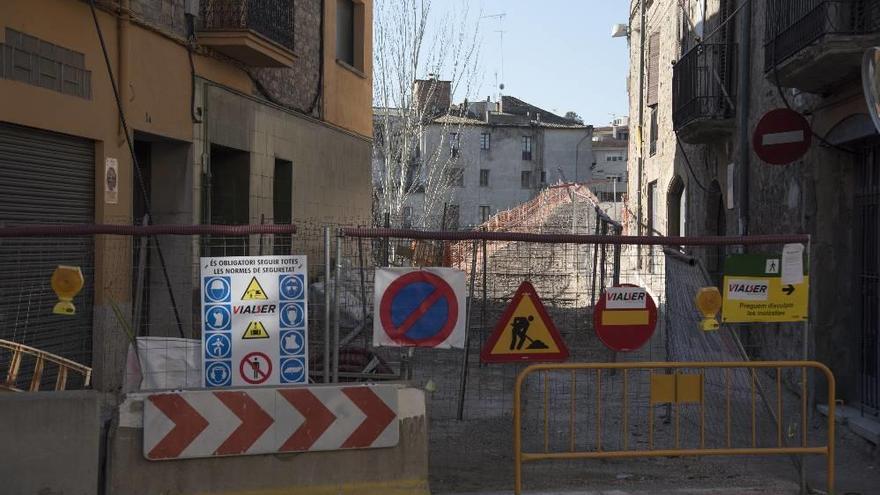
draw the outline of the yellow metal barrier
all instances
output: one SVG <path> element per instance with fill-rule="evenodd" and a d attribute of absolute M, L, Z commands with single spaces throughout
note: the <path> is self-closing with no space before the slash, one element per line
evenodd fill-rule
<path fill-rule="evenodd" d="M 32 371 L 28 391 L 39 391 L 42 377 L 46 364 L 50 363 L 57 366 L 57 376 L 54 391 L 66 390 L 69 371 L 83 375 L 83 388 L 90 386 L 91 368 L 56 355 L 22 344 L 0 339 L 0 349 L 5 349 L 11 352 L 5 380 L 0 385 L 0 390 L 21 391 L 16 385 L 24 356 L 31 356 L 34 360 L 34 367 Z"/>
<path fill-rule="evenodd" d="M 834 459 L 835 413 L 835 379 L 830 369 L 816 361 L 761 361 L 757 362 L 653 362 L 607 363 L 539 364 L 527 367 L 517 375 L 514 394 L 514 427 L 515 495 L 522 494 L 522 463 L 532 461 L 553 460 L 701 456 L 716 455 L 770 455 L 774 454 L 797 455 L 825 455 L 827 463 L 827 487 L 829 495 L 834 493 Z M 569 433 L 569 452 L 551 452 L 549 433 L 549 372 L 566 372 L 571 374 Z M 618 450 L 606 450 L 602 444 L 602 371 L 622 370 L 623 448 Z M 522 452 L 522 387 L 527 376 L 543 371 L 543 452 Z M 710 369 L 724 369 L 725 437 L 725 448 L 705 448 L 705 403 L 703 395 L 703 373 Z M 650 372 L 651 396 L 649 400 L 648 450 L 629 449 L 629 373 L 633 370 Z M 575 447 L 577 371 L 595 371 L 596 401 L 595 421 L 596 450 L 577 451 Z M 807 368 L 823 372 L 828 384 L 827 442 L 822 446 L 807 446 Z M 750 377 L 751 447 L 733 447 L 731 439 L 731 388 L 730 373 L 731 369 L 748 369 Z M 776 447 L 759 447 L 757 439 L 756 400 L 758 393 L 757 369 L 775 370 L 776 404 Z M 782 373 L 784 369 L 801 370 L 801 445 L 788 447 L 783 441 L 782 422 Z M 654 405 L 669 403 L 675 413 L 674 440 L 675 447 L 670 449 L 654 449 Z M 680 448 L 679 405 L 688 403 L 699 404 L 699 448 Z M 655 369 L 668 371 L 677 369 L 700 370 L 700 376 L 675 373 L 654 374 Z"/>

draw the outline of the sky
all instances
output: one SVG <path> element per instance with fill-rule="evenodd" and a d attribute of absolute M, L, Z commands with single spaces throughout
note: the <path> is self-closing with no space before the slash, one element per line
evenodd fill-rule
<path fill-rule="evenodd" d="M 502 21 L 495 17 L 480 19 L 482 65 L 485 69 L 482 86 L 474 93 L 477 100 L 497 93 L 496 78 L 505 85 L 503 93 L 561 115 L 574 110 L 590 125 L 607 125 L 614 117 L 627 115 L 626 79 L 628 68 L 628 50 L 626 38 L 611 38 L 612 24 L 627 23 L 629 1 L 623 0 L 470 0 L 470 15 L 475 18 L 481 15 L 506 14 Z M 454 0 L 432 0 L 433 15 L 445 15 L 450 9 L 459 9 L 461 4 Z M 500 35 L 496 30 L 505 30 L 503 37 L 504 74 L 501 81 L 501 58 Z"/>

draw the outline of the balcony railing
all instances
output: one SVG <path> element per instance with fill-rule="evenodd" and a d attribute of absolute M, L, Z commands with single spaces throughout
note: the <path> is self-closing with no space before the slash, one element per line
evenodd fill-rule
<path fill-rule="evenodd" d="M 200 31 L 252 31 L 292 51 L 294 46 L 294 31 L 293 0 L 202 0 L 200 13 L 201 19 Z"/>
<path fill-rule="evenodd" d="M 880 32 L 880 3 L 876 0 L 786 0 L 767 2 L 768 15 L 766 27 L 765 46 L 765 72 L 827 35 L 860 35 Z"/>
<path fill-rule="evenodd" d="M 735 115 L 736 45 L 730 44 L 701 44 L 692 49 L 678 60 L 673 69 L 673 124 L 677 131 L 695 121 L 731 119 Z"/>

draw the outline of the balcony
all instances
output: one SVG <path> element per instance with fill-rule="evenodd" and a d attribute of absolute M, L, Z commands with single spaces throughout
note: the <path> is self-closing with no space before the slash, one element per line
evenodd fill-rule
<path fill-rule="evenodd" d="M 806 92 L 823 93 L 844 82 L 858 78 L 862 55 L 866 48 L 880 44 L 880 3 L 876 0 L 788 0 L 768 2 L 767 23 L 765 39 L 765 72 L 770 81 L 776 82 L 777 78 L 781 86 L 796 88 Z"/>
<path fill-rule="evenodd" d="M 673 127 L 682 141 L 693 144 L 707 143 L 732 132 L 734 128 L 736 89 L 736 44 L 700 44 L 684 55 L 673 67 Z"/>
<path fill-rule="evenodd" d="M 198 30 L 198 42 L 251 67 L 291 67 L 295 59 L 293 51 L 294 37 L 293 0 L 202 0 L 200 12 L 201 21 Z"/>

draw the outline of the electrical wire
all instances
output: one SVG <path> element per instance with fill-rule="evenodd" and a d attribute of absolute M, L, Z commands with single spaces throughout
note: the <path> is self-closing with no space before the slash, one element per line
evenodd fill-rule
<path fill-rule="evenodd" d="M 98 36 L 110 82 L 113 92 L 119 116 L 132 162 L 135 174 L 140 190 L 148 223 L 152 223 L 151 206 L 145 185 L 141 168 L 135 153 L 128 126 L 123 110 L 116 81 L 112 69 L 103 34 L 98 21 L 95 4 L 95 0 L 88 0 L 96 32 Z M 153 236 L 160 264 L 165 281 L 180 336 L 185 337 L 180 316 L 170 281 L 165 260 L 158 237 Z"/>
<path fill-rule="evenodd" d="M 692 177 L 699 188 L 707 193 L 711 192 L 705 187 L 704 187 L 697 177 L 694 171 L 688 156 L 685 150 L 682 142 L 677 132 L 675 132 L 676 140 L 678 145 L 678 149 L 680 149 L 683 157 Z"/>

